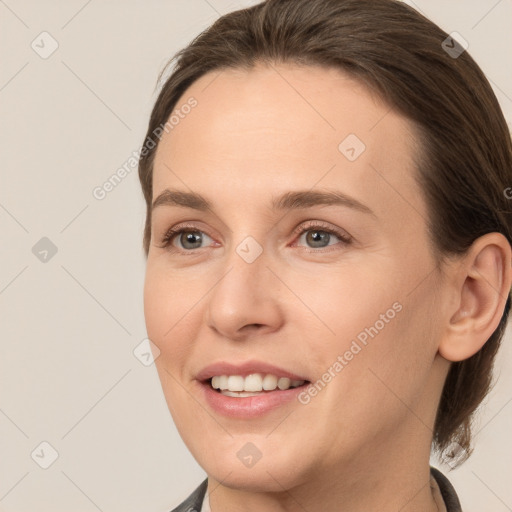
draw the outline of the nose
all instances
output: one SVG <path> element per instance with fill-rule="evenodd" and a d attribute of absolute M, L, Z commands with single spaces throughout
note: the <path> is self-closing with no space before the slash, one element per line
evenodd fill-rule
<path fill-rule="evenodd" d="M 265 333 L 273 332 L 279 329 L 283 322 L 283 311 L 281 299 L 282 289 L 282 284 L 276 276 L 276 272 L 271 270 L 272 264 L 264 251 L 253 260 L 254 254 L 249 253 L 257 248 L 254 243 L 247 245 L 241 244 L 226 257 L 221 275 L 208 296 L 208 306 L 206 310 L 206 324 L 222 337 L 234 340 L 243 340 L 253 335 L 260 336 Z"/>

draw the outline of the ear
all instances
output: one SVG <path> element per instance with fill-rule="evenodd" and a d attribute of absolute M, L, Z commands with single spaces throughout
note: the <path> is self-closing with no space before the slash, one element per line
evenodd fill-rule
<path fill-rule="evenodd" d="M 512 276 L 512 249 L 505 236 L 494 231 L 478 238 L 462 258 L 456 272 L 455 298 L 454 303 L 456 309 L 453 313 L 439 347 L 439 355 L 452 362 L 465 360 L 479 351 L 497 328 L 502 317 L 507 299 L 511 290 Z"/>

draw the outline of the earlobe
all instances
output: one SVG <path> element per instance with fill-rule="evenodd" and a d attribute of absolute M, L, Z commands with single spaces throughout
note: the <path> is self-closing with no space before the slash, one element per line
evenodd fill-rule
<path fill-rule="evenodd" d="M 476 240 L 463 258 L 457 270 L 456 291 L 458 305 L 456 311 L 452 314 L 439 347 L 439 355 L 452 362 L 465 360 L 479 351 L 497 328 L 502 317 L 512 284 L 512 248 L 504 235 L 495 232 L 484 235 Z"/>

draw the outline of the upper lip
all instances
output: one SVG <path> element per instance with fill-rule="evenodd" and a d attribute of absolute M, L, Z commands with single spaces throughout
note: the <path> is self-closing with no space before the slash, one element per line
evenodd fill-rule
<path fill-rule="evenodd" d="M 200 381 L 205 381 L 214 376 L 231 375 L 239 375 L 245 377 L 250 374 L 258 373 L 265 374 L 272 374 L 278 377 L 286 377 L 292 380 L 309 380 L 304 377 L 283 368 L 261 361 L 251 360 L 235 364 L 223 361 L 216 362 L 205 367 L 197 374 L 196 379 Z"/>

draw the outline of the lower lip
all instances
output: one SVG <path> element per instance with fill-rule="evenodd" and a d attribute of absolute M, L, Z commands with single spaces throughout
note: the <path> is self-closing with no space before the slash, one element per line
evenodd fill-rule
<path fill-rule="evenodd" d="M 205 400 L 214 411 L 225 416 L 241 418 L 253 418 L 261 416 L 289 403 L 295 399 L 296 403 L 299 404 L 297 397 L 310 383 L 294 388 L 286 390 L 278 390 L 269 392 L 265 392 L 260 395 L 247 397 L 232 397 L 226 396 L 212 388 L 209 382 L 199 382 Z"/>

